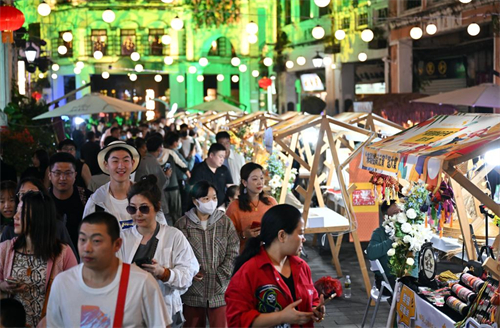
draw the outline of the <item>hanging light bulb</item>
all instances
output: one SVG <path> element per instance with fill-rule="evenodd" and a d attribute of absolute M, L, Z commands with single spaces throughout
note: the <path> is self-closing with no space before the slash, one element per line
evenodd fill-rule
<path fill-rule="evenodd" d="M 136 64 L 134 70 L 137 72 L 142 72 L 144 69 L 143 65 L 141 64 Z"/>
<path fill-rule="evenodd" d="M 480 32 L 480 26 L 476 23 L 472 23 L 467 27 L 467 31 L 469 35 L 473 36 L 477 36 Z"/>
<path fill-rule="evenodd" d="M 52 68 L 53 71 L 57 71 L 61 68 L 60 67 L 57 63 L 54 63 L 51 68 Z"/>
<path fill-rule="evenodd" d="M 116 16 L 114 12 L 110 9 L 108 9 L 103 12 L 102 17 L 103 21 L 107 23 L 111 23 L 115 20 Z"/>
<path fill-rule="evenodd" d="M 252 74 L 252 76 L 256 78 L 256 76 L 257 78 L 260 74 L 258 70 L 253 70 L 251 74 Z"/>
<path fill-rule="evenodd" d="M 54 72 L 51 76 L 52 79 L 55 80 L 58 78 L 58 75 L 55 73 Z"/>
<path fill-rule="evenodd" d="M 171 36 L 167 35 L 163 35 L 161 39 L 162 44 L 168 45 L 171 44 L 172 39 Z"/>
<path fill-rule="evenodd" d="M 231 81 L 234 83 L 240 82 L 239 81 L 239 77 L 238 75 L 234 75 L 231 77 Z"/>
<path fill-rule="evenodd" d="M 197 71 L 197 70 L 195 66 L 191 66 L 188 68 L 188 72 L 191 74 L 195 74 Z"/>
<path fill-rule="evenodd" d="M 178 75 L 176 79 L 178 83 L 180 83 L 184 82 L 184 76 L 182 75 Z"/>
<path fill-rule="evenodd" d="M 365 42 L 369 42 L 373 40 L 374 36 L 374 35 L 373 31 L 369 29 L 366 29 L 361 32 L 361 39 Z"/>
<path fill-rule="evenodd" d="M 461 3 L 466 4 L 471 2 L 471 0 L 459 0 Z"/>
<path fill-rule="evenodd" d="M 38 79 L 43 79 L 44 78 L 44 74 L 43 73 L 39 73 L 38 77 L 40 78 Z"/>
<path fill-rule="evenodd" d="M 358 54 L 358 60 L 362 62 L 363 62 L 367 60 L 367 54 L 363 52 L 362 52 Z"/>
<path fill-rule="evenodd" d="M 329 66 L 332 62 L 332 58 L 328 56 L 325 56 L 323 59 L 323 63 L 325 67 Z"/>
<path fill-rule="evenodd" d="M 322 8 L 328 6 L 330 2 L 330 0 L 314 0 L 314 2 L 317 6 Z"/>
<path fill-rule="evenodd" d="M 203 82 L 204 80 L 204 76 L 202 75 L 198 75 L 197 78 L 198 83 L 199 82 Z"/>
<path fill-rule="evenodd" d="M 63 45 L 62 45 L 58 47 L 58 53 L 61 55 L 65 55 L 67 52 L 67 47 Z"/>
<path fill-rule="evenodd" d="M 249 34 L 257 34 L 258 32 L 258 26 L 255 22 L 251 21 L 247 24 L 246 28 L 246 32 Z"/>
<path fill-rule="evenodd" d="M 426 26 L 426 33 L 430 35 L 434 35 L 437 31 L 437 26 L 435 24 L 431 23 Z"/>
<path fill-rule="evenodd" d="M 81 69 L 79 67 L 75 67 L 74 70 L 73 70 L 76 75 L 80 74 L 81 73 Z"/>
<path fill-rule="evenodd" d="M 263 64 L 268 67 L 272 65 L 273 63 L 273 62 L 272 58 L 268 57 L 266 57 L 265 59 L 264 57 Z"/>
<path fill-rule="evenodd" d="M 293 68 L 294 66 L 294 62 L 290 60 L 288 60 L 287 62 L 286 60 L 285 66 L 289 69 Z"/>
<path fill-rule="evenodd" d="M 104 71 L 103 73 L 102 71 L 101 77 L 104 79 L 108 79 L 110 77 L 110 73 L 106 71 Z"/>
<path fill-rule="evenodd" d="M 76 67 L 80 69 L 81 71 L 84 67 L 84 63 L 82 61 L 78 61 L 76 64 Z"/>
<path fill-rule="evenodd" d="M 344 31 L 340 29 L 335 32 L 335 38 L 339 41 L 344 39 L 346 35 L 345 31 Z"/>
<path fill-rule="evenodd" d="M 71 32 L 67 31 L 69 32 L 64 32 L 62 35 L 62 39 L 66 42 L 71 42 L 73 40 L 73 36 L 72 32 Z"/>
<path fill-rule="evenodd" d="M 240 65 L 241 61 L 238 57 L 233 57 L 231 60 L 231 65 L 236 67 L 236 66 Z"/>
<path fill-rule="evenodd" d="M 100 51 L 98 50 L 94 52 L 93 57 L 97 60 L 99 60 L 103 58 L 103 53 Z"/>
<path fill-rule="evenodd" d="M 132 73 L 131 75 L 130 73 L 129 79 L 132 81 L 136 81 L 138 77 L 136 74 Z"/>
<path fill-rule="evenodd" d="M 250 44 L 254 44 L 258 42 L 258 36 L 255 34 L 251 34 L 247 35 L 247 40 Z"/>
<path fill-rule="evenodd" d="M 169 4 L 173 2 L 173 0 L 160 0 L 163 2 Z"/>
<path fill-rule="evenodd" d="M 171 21 L 171 26 L 174 30 L 178 30 L 177 31 L 182 29 L 184 25 L 183 21 L 177 16 Z"/>
<path fill-rule="evenodd" d="M 337 67 L 338 66 L 334 63 L 331 64 L 331 69 L 336 69 Z"/>
<path fill-rule="evenodd" d="M 423 32 L 421 28 L 419 27 L 412 27 L 410 31 L 410 36 L 411 38 L 416 40 L 421 38 L 423 36 Z"/>
<path fill-rule="evenodd" d="M 141 56 L 140 55 L 138 52 L 132 52 L 130 56 L 130 58 L 134 61 L 139 61 Z"/>
<path fill-rule="evenodd" d="M 154 80 L 159 83 L 160 82 L 162 81 L 162 75 L 158 74 L 157 73 L 154 77 Z"/>
<path fill-rule="evenodd" d="M 313 38 L 317 39 L 317 40 L 321 39 L 325 36 L 325 32 L 324 28 L 319 25 L 317 25 L 317 26 L 313 28 L 311 33 L 312 33 Z"/>
<path fill-rule="evenodd" d="M 306 58 L 304 56 L 300 56 L 298 57 L 297 57 L 296 61 L 299 66 L 301 66 L 305 65 L 306 61 Z"/>
<path fill-rule="evenodd" d="M 203 67 L 207 66 L 208 64 L 209 63 L 207 58 L 203 57 L 202 56 L 199 60 L 199 65 Z"/>
<path fill-rule="evenodd" d="M 171 65 L 173 62 L 173 58 L 170 56 L 166 56 L 164 59 L 164 63 L 167 65 Z"/>
<path fill-rule="evenodd" d="M 242 63 L 239 67 L 239 71 L 242 72 L 246 72 L 247 70 L 247 65 L 243 64 Z"/>
<path fill-rule="evenodd" d="M 222 74 L 218 74 L 217 77 L 216 77 L 219 82 L 225 81 L 224 80 L 224 75 Z"/>
<path fill-rule="evenodd" d="M 38 5 L 37 9 L 38 13 L 42 16 L 47 16 L 51 13 L 51 9 L 49 5 L 47 3 L 43 2 L 42 2 Z"/>

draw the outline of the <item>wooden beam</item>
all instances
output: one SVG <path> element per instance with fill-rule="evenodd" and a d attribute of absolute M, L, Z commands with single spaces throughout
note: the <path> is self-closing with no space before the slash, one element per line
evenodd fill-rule
<path fill-rule="evenodd" d="M 286 199 L 286 195 L 288 191 L 289 179 L 290 179 L 293 160 L 292 152 L 291 154 L 290 152 L 288 155 L 287 163 L 288 161 L 288 166 L 286 167 L 283 181 L 282 186 L 282 190 L 279 201 L 280 204 L 284 204 Z M 290 150 L 295 154 L 295 149 L 298 142 L 298 134 L 294 134 L 292 138 L 290 146 Z"/>
<path fill-rule="evenodd" d="M 332 261 L 335 267 L 337 275 L 337 279 L 338 278 L 343 276 L 339 259 L 339 252 L 335 244 L 334 239 L 331 233 L 326 233 L 328 240 L 332 256 Z M 342 239 L 342 235 L 339 235 L 338 239 Z"/>
<path fill-rule="evenodd" d="M 299 156 L 286 145 L 282 140 L 277 139 L 273 140 L 279 145 L 281 146 L 283 150 L 289 153 L 293 158 L 295 160 L 302 166 L 309 171 L 311 170 L 311 168 L 309 164 L 307 163 Z"/>
<path fill-rule="evenodd" d="M 364 255 L 357 232 L 357 230 L 354 230 L 350 232 L 353 238 L 353 239 L 356 252 L 362 275 L 366 293 L 368 297 L 370 297 L 371 289 L 372 288 L 366 264 L 364 257 Z"/>

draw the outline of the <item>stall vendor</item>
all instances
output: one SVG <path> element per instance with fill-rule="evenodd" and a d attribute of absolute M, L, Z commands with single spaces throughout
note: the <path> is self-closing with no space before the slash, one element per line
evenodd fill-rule
<path fill-rule="evenodd" d="M 386 233 L 384 228 L 381 224 L 373 233 L 366 251 L 369 259 L 373 261 L 378 259 L 382 266 L 393 290 L 396 282 L 396 277 L 391 273 L 391 269 L 389 266 L 389 258 L 387 253 L 392 247 L 393 242 Z M 389 205 L 384 201 L 380 207 L 380 210 L 384 216 L 392 216 L 398 214 L 401 210 L 395 200 L 391 200 Z M 381 283 L 383 279 L 382 273 L 375 272 L 376 286 L 380 291 L 381 288 Z M 383 295 L 391 296 L 392 293 L 384 288 Z"/>

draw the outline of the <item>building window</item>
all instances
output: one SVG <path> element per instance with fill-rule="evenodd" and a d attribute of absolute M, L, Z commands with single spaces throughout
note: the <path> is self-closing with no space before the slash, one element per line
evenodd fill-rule
<path fill-rule="evenodd" d="M 347 30 L 350 29 L 350 17 L 344 17 L 342 20 L 342 28 L 343 30 Z"/>
<path fill-rule="evenodd" d="M 129 55 L 136 50 L 136 33 L 134 29 L 121 29 L 120 33 L 121 55 Z"/>
<path fill-rule="evenodd" d="M 107 42 L 108 44 L 107 35 L 107 30 L 103 29 L 92 29 L 91 34 L 92 54 L 97 51 L 102 51 L 103 55 L 107 55 Z"/>
<path fill-rule="evenodd" d="M 375 22 L 373 23 L 378 24 L 383 24 L 387 20 L 388 14 L 388 8 L 381 8 L 383 9 L 378 9 L 375 13 Z"/>
<path fill-rule="evenodd" d="M 422 1 L 420 0 L 407 0 L 406 2 L 406 6 L 405 10 L 409 10 L 414 8 L 418 8 L 421 7 L 422 3 Z"/>
<path fill-rule="evenodd" d="M 73 40 L 72 40 L 68 42 L 64 41 L 62 35 L 67 32 L 72 33 L 72 31 L 61 31 L 63 32 L 59 32 L 59 39 L 58 41 L 59 45 L 64 45 L 67 49 L 67 50 L 66 54 L 63 55 L 59 54 L 59 57 L 72 57 L 73 55 Z"/>
<path fill-rule="evenodd" d="M 359 14 L 357 18 L 358 18 L 357 23 L 357 28 L 363 28 L 367 26 L 368 24 L 368 14 L 366 13 L 361 13 L 363 14 Z"/>
<path fill-rule="evenodd" d="M 160 29 L 149 29 L 149 39 L 150 51 L 150 55 L 156 56 L 160 56 L 163 55 L 163 45 L 161 40 L 163 35 L 164 35 L 164 29 L 162 28 Z"/>
<path fill-rule="evenodd" d="M 300 0 L 300 21 L 302 21 L 310 19 L 310 11 L 311 1 L 309 0 Z"/>
<path fill-rule="evenodd" d="M 209 51 L 208 56 L 214 56 L 227 57 L 231 58 L 237 55 L 234 48 L 228 39 L 224 37 L 220 37 L 212 42 L 212 45 Z"/>
<path fill-rule="evenodd" d="M 291 24 L 292 20 L 291 19 L 291 1 L 289 0 L 284 0 L 284 12 L 285 18 L 284 16 L 285 25 L 287 25 Z"/>

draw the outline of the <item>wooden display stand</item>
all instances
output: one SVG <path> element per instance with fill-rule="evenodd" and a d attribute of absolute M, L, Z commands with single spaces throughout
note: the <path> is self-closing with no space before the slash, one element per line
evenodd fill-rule
<path fill-rule="evenodd" d="M 194 125 L 198 127 L 198 133 L 205 141 L 209 140 L 211 136 L 215 136 L 219 132 L 223 126 L 227 125 L 229 121 L 230 122 L 240 117 L 241 115 L 240 113 L 232 112 L 223 112 L 217 113 L 209 112 L 211 113 L 204 114 L 198 117 L 193 121 Z M 204 159 L 207 155 L 208 151 L 208 142 L 204 142 L 202 147 Z"/>
<path fill-rule="evenodd" d="M 334 119 L 350 124 L 363 128 L 367 130 L 376 132 L 381 136 L 390 136 L 400 132 L 404 130 L 403 126 L 390 121 L 378 115 L 372 113 L 352 112 L 345 112 L 334 116 Z"/>
<path fill-rule="evenodd" d="M 353 239 L 367 294 L 369 296 L 371 285 L 362 250 L 355 226 L 355 218 L 350 199 L 350 191 L 347 187 L 338 154 L 340 147 L 348 148 L 354 154 L 350 156 L 357 155 L 362 147 L 354 148 L 354 141 L 369 143 L 374 138 L 376 134 L 361 128 L 339 121 L 327 116 L 311 115 L 296 115 L 288 120 L 277 124 L 273 128 L 273 135 L 274 141 L 281 149 L 282 155 L 287 163 L 291 163 L 295 159 L 304 168 L 310 172 L 310 176 L 307 190 L 300 186 L 295 189 L 305 198 L 304 207 L 302 211 L 306 227 L 305 233 L 326 233 L 329 239 L 333 260 L 338 276 L 343 276 L 338 256 L 339 255 L 342 235 L 334 242 L 331 232 L 341 233 L 351 233 Z M 320 184 L 325 180 L 327 185 L 331 184 L 334 172 L 340 183 L 342 195 L 346 204 L 346 218 L 325 207 Z M 324 163 L 330 168 L 328 176 L 324 173 L 318 176 L 321 155 L 330 151 L 332 158 L 332 163 Z M 282 190 L 287 190 L 291 171 L 291 164 L 286 167 Z M 310 146 L 311 138 L 309 128 L 318 132 L 314 155 Z M 317 194 L 319 208 L 310 208 L 313 193 Z M 319 225 L 308 225 L 309 220 L 320 221 Z M 299 141 L 302 141 L 302 149 L 299 155 L 295 152 L 300 145 Z M 279 203 L 283 203 L 287 193 L 282 193 Z"/>

